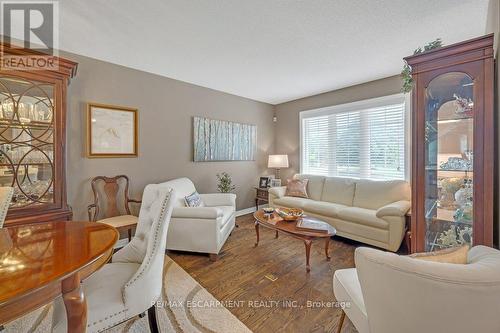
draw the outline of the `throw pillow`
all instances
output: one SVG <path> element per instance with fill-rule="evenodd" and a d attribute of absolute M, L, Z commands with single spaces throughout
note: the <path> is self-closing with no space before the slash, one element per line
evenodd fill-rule
<path fill-rule="evenodd" d="M 203 207 L 204 205 L 204 204 L 199 194 L 196 191 L 191 194 L 185 197 L 185 202 L 187 207 Z"/>
<path fill-rule="evenodd" d="M 307 190 L 306 190 L 308 182 L 308 179 L 288 179 L 287 181 L 287 185 L 286 189 L 285 196 L 308 198 Z"/>
<path fill-rule="evenodd" d="M 435 251 L 433 252 L 417 253 L 410 255 L 410 257 L 422 260 L 444 263 L 461 264 L 467 264 L 467 256 L 469 248 L 468 244 L 463 246 L 456 247 Z"/>

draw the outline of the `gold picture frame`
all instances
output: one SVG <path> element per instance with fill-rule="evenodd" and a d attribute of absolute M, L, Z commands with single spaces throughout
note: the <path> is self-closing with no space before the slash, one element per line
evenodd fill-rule
<path fill-rule="evenodd" d="M 87 103 L 87 117 L 86 121 L 87 127 L 86 154 L 88 158 L 103 158 L 138 157 L 138 109 L 134 108 L 96 103 Z"/>

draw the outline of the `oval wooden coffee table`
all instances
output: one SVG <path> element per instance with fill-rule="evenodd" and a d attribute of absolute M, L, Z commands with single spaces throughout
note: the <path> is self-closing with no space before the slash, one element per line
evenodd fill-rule
<path fill-rule="evenodd" d="M 0 229 L 0 324 L 4 324 L 54 300 L 57 296 L 62 295 L 66 309 L 68 320 L 68 332 L 85 332 L 87 311 L 85 299 L 81 285 L 81 280 L 89 276 L 107 262 L 112 255 L 113 247 L 119 237 L 116 229 L 105 224 L 93 222 L 69 222 L 54 222 L 15 226 Z"/>
<path fill-rule="evenodd" d="M 311 221 L 312 222 L 320 224 L 326 229 L 326 232 L 313 231 L 305 230 L 297 228 L 297 221 L 293 222 L 289 222 L 285 221 L 275 213 L 273 213 L 270 218 L 265 214 L 263 210 L 259 210 L 254 213 L 256 235 L 257 239 L 255 245 L 256 247 L 259 242 L 259 225 L 276 231 L 276 235 L 275 238 L 278 238 L 278 233 L 280 232 L 303 241 L 305 245 L 306 255 L 306 268 L 307 272 L 310 272 L 310 253 L 312 241 L 316 239 L 325 239 L 325 251 L 326 259 L 330 261 L 329 250 L 330 238 L 336 234 L 336 229 L 327 223 L 316 218 L 308 216 L 303 216 L 302 219 Z"/>

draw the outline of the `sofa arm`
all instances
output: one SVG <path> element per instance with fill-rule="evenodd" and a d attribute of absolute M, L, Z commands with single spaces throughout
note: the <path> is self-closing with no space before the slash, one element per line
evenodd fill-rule
<path fill-rule="evenodd" d="M 174 207 L 172 213 L 172 218 L 179 218 L 202 219 L 216 219 L 223 216 L 223 213 L 221 209 L 214 207 Z"/>
<path fill-rule="evenodd" d="M 409 211 L 410 207 L 410 202 L 406 200 L 402 200 L 400 201 L 394 202 L 380 208 L 376 211 L 376 216 L 380 218 L 387 216 L 397 216 L 401 217 L 403 216 Z"/>
<path fill-rule="evenodd" d="M 273 199 L 281 198 L 281 197 L 285 196 L 286 190 L 286 186 L 282 186 L 280 187 L 273 187 L 269 189 L 269 196 L 273 196 Z"/>
<path fill-rule="evenodd" d="M 235 207 L 236 205 L 236 195 L 232 193 L 214 193 L 210 194 L 200 194 L 200 196 L 206 207 L 225 206 L 230 206 Z"/>

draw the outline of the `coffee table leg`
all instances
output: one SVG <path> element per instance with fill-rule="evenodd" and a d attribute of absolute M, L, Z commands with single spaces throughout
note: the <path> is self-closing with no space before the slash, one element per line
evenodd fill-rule
<path fill-rule="evenodd" d="M 256 236 L 256 241 L 254 245 L 256 247 L 258 245 L 259 241 L 259 224 L 256 220 L 255 222 L 255 226 Z"/>
<path fill-rule="evenodd" d="M 328 237 L 326 238 L 325 247 L 325 253 L 327 261 L 330 261 L 331 257 L 329 255 L 329 249 L 330 237 Z"/>
<path fill-rule="evenodd" d="M 306 271 L 309 272 L 310 272 L 310 253 L 312 242 L 311 240 L 304 240 L 305 247 L 306 251 Z"/>
<path fill-rule="evenodd" d="M 275 237 L 277 240 L 278 236 L 278 231 L 276 231 Z"/>

